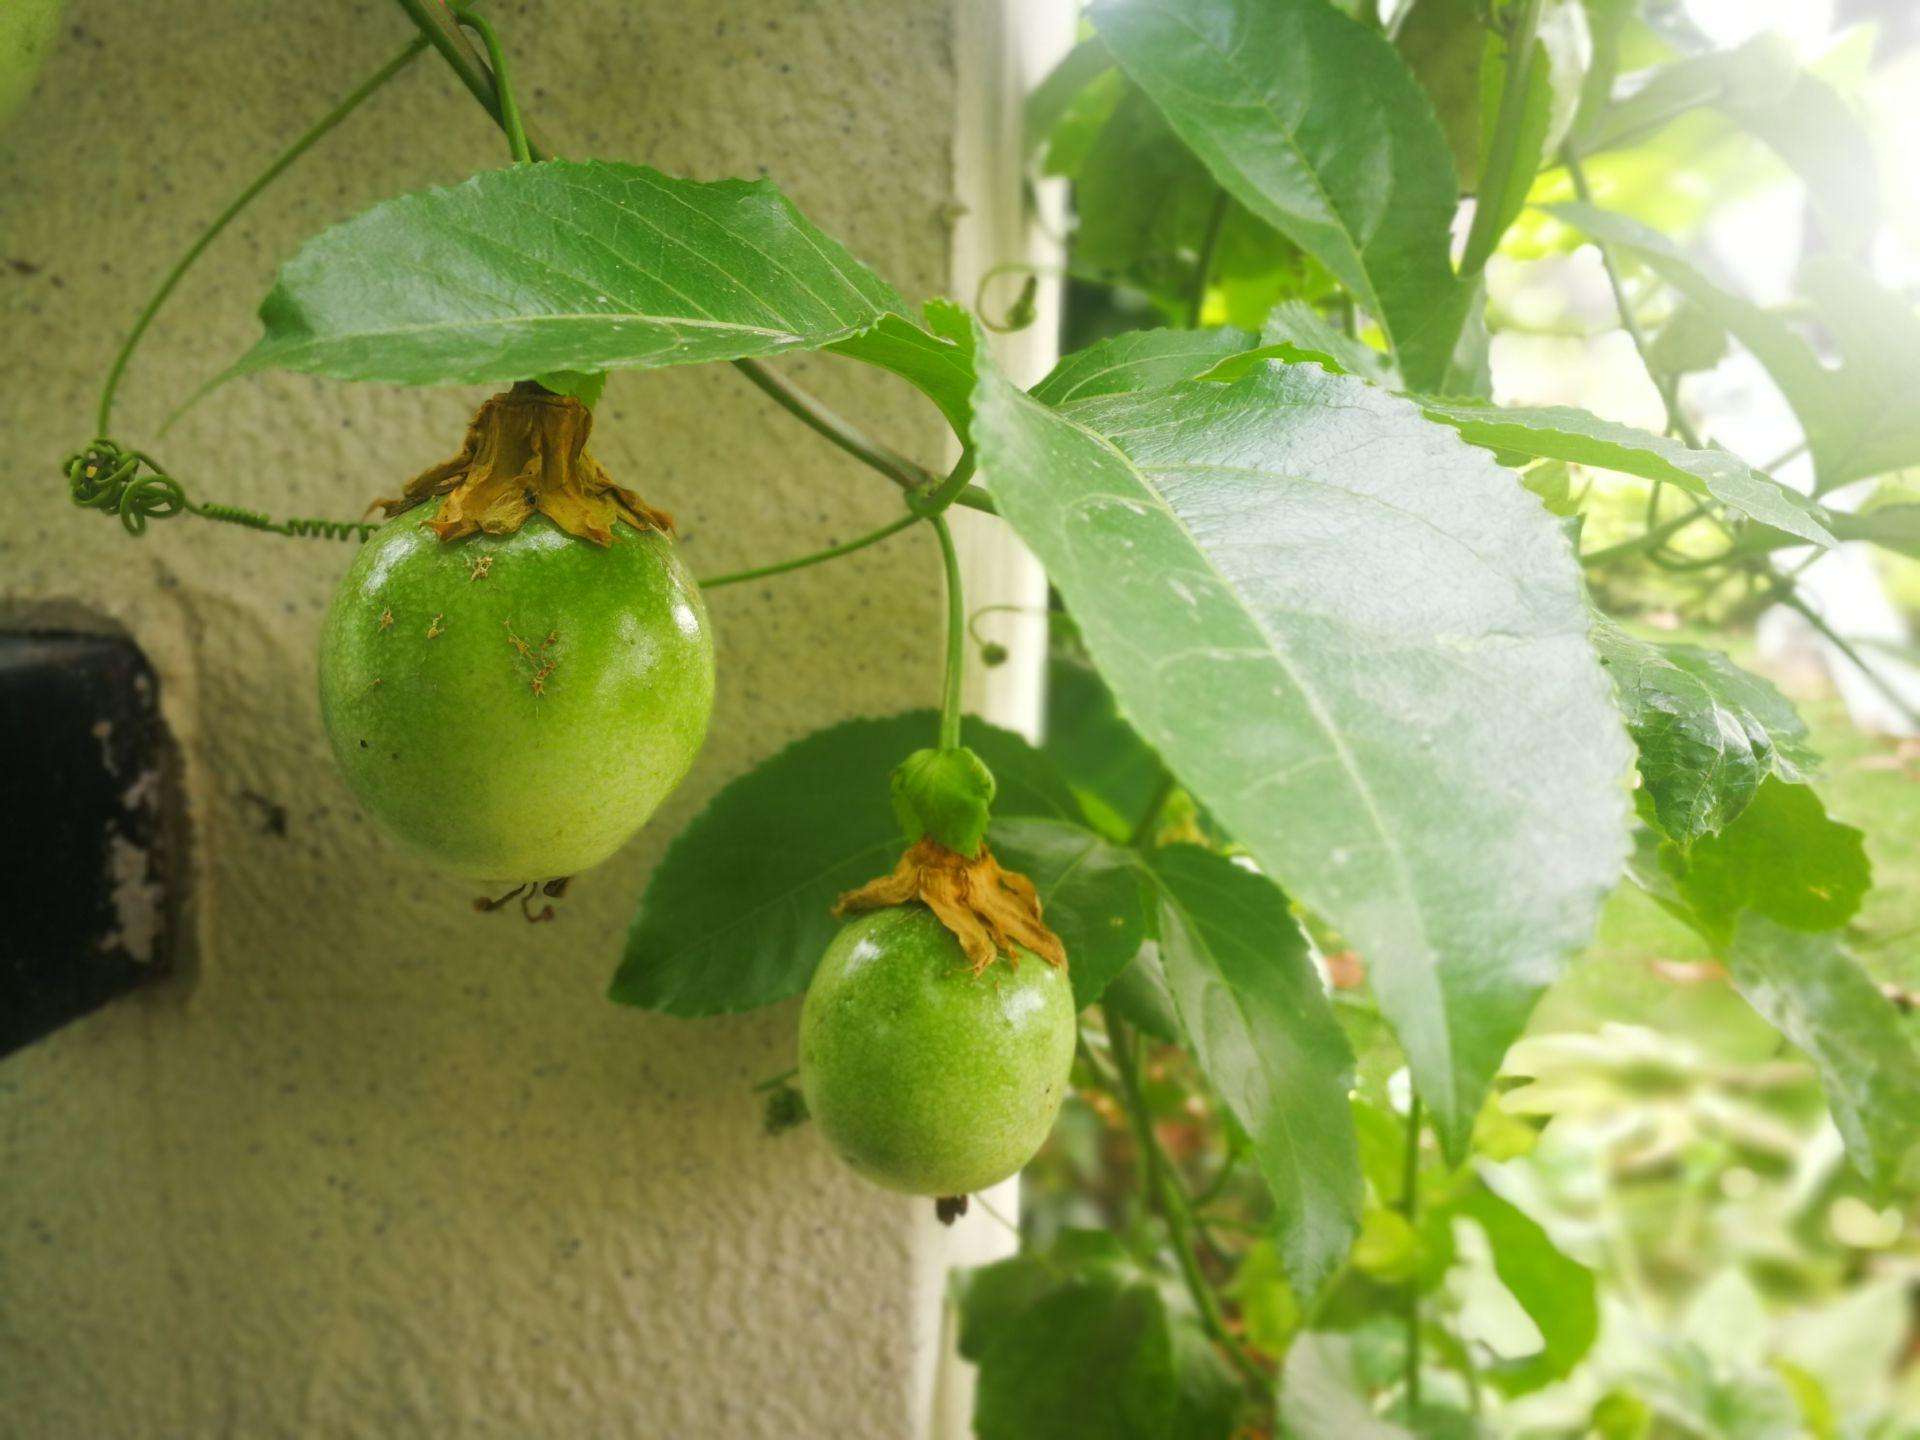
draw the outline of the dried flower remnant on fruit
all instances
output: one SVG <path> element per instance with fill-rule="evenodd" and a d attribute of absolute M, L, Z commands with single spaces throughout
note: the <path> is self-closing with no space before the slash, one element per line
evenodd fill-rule
<path fill-rule="evenodd" d="M 390 630 L 394 624 L 394 620 L 391 609 L 387 608 L 381 614 L 378 621 L 379 627 L 382 631 Z"/>
<path fill-rule="evenodd" d="M 950 1226 L 969 1212 L 969 1197 L 964 1195 L 938 1197 L 935 1201 L 935 1217 L 943 1226 Z"/>
<path fill-rule="evenodd" d="M 1043 922 L 1041 903 L 1032 883 L 1022 874 L 1002 869 L 984 844 L 972 859 L 927 838 L 912 844 L 890 874 L 840 896 L 832 912 L 837 917 L 918 901 L 925 904 L 959 941 L 975 975 L 983 973 L 1000 954 L 1016 964 L 1016 947 L 1023 947 L 1056 968 L 1067 963 L 1063 943 Z"/>
<path fill-rule="evenodd" d="M 399 500 L 379 502 L 390 517 L 440 495 L 445 497 L 436 515 L 426 523 L 443 542 L 478 532 L 499 535 L 514 533 L 536 511 L 570 534 L 604 547 L 612 543 L 614 521 L 623 521 L 637 530 L 673 531 L 672 516 L 648 506 L 635 493 L 620 486 L 586 450 L 593 414 L 575 398 L 553 394 L 529 381 L 487 399 L 474 415 L 459 453 L 413 478 Z M 469 578 L 485 576 L 484 561 Z"/>
<path fill-rule="evenodd" d="M 530 689 L 536 697 L 544 695 L 546 681 L 556 668 L 557 658 L 550 653 L 559 640 L 558 630 L 550 630 L 537 648 L 514 633 L 510 620 L 504 622 L 508 645 L 528 668 Z"/>

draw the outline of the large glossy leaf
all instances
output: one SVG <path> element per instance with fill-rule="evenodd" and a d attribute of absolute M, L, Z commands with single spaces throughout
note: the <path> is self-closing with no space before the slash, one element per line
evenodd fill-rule
<path fill-rule="evenodd" d="M 1725 956 L 1733 982 L 1750 1004 L 1813 1061 L 1854 1165 L 1881 1192 L 1920 1187 L 1920 1062 L 1912 1027 L 1831 935 L 1802 933 L 1751 915 L 1743 920 Z"/>
<path fill-rule="evenodd" d="M 1842 363 L 1836 369 L 1825 366 L 1805 339 L 1783 319 L 1721 289 L 1667 238 L 1626 217 L 1581 204 L 1565 203 L 1542 207 L 1582 233 L 1633 255 L 1740 340 L 1767 370 L 1800 420 L 1814 458 L 1820 492 L 1920 461 L 1920 410 L 1911 403 L 1914 377 L 1920 374 L 1920 319 L 1905 300 L 1885 290 L 1855 266 L 1829 255 L 1810 260 L 1802 280 L 1839 348 Z"/>
<path fill-rule="evenodd" d="M 1473 1187 L 1455 1202 L 1456 1212 L 1477 1223 L 1486 1233 L 1498 1278 L 1535 1324 L 1543 1339 L 1542 1349 L 1532 1356 L 1487 1367 L 1487 1377 L 1509 1394 L 1526 1394 L 1566 1377 L 1591 1349 L 1599 1331 L 1599 1310 L 1594 1273 L 1558 1249 L 1540 1224 L 1484 1183 Z"/>
<path fill-rule="evenodd" d="M 1402 400 L 1316 366 L 1268 364 L 1232 383 L 1197 381 L 1145 393 L 1083 400 L 1050 412 L 988 369 L 976 394 L 974 434 L 982 473 L 1005 516 L 1046 565 L 1127 719 L 1266 872 L 1338 926 L 1361 952 L 1444 1137 L 1458 1153 L 1501 1056 L 1566 952 L 1584 942 L 1623 858 L 1630 751 L 1587 639 L 1587 612 L 1568 546 L 1551 520 L 1502 468 Z"/>
<path fill-rule="evenodd" d="M 889 798 L 888 775 L 899 762 L 937 733 L 933 712 L 917 711 L 891 718 L 848 721 L 800 740 L 729 784 L 674 840 L 652 876 L 629 933 L 623 960 L 609 993 L 617 1001 L 688 1017 L 743 1010 L 798 994 L 806 987 L 820 955 L 840 925 L 829 912 L 838 894 L 888 871 L 906 845 Z M 996 815 L 1042 817 L 1068 825 L 1077 820 L 1077 804 L 1042 757 L 1014 733 L 970 720 L 964 739 L 988 764 L 997 779 Z M 1071 968 L 1077 936 L 1065 934 Z"/>
<path fill-rule="evenodd" d="M 1054 818 L 1012 816 L 996 819 L 990 831 L 989 842 L 998 861 L 1032 879 L 1041 900 L 1045 920 L 1069 948 L 1069 973 L 1077 1006 L 1084 1007 L 1097 1001 L 1110 983 L 1137 955 L 1148 928 L 1146 878 L 1136 855 L 1080 825 Z"/>
<path fill-rule="evenodd" d="M 260 311 L 267 332 L 236 370 L 293 369 L 342 379 L 414 384 L 511 382 L 539 372 L 698 363 L 817 347 L 851 335 L 906 307 L 896 293 L 802 216 L 769 181 L 685 181 L 639 165 L 553 161 L 479 173 L 458 185 L 400 196 L 319 234 L 286 264 Z"/>
<path fill-rule="evenodd" d="M 973 1433 L 986 1440 L 1227 1440 L 1241 1400 L 1237 1381 L 1170 1284 L 1142 1269 L 1108 1233 L 1067 1231 L 1048 1254 L 1026 1253 L 967 1273 L 957 1284 L 960 1353 L 979 1368 Z"/>
<path fill-rule="evenodd" d="M 1739 513 L 1805 540 L 1831 547 L 1835 542 L 1821 506 L 1722 450 L 1696 450 L 1674 440 L 1600 418 L 1573 407 L 1504 407 L 1438 399 L 1423 399 L 1419 402 L 1429 417 L 1456 426 L 1467 440 L 1500 452 L 1567 461 L 1665 481 L 1698 496 L 1710 496 Z"/>
<path fill-rule="evenodd" d="M 1770 683 L 1739 668 L 1721 652 L 1686 644 L 1656 644 L 1636 638 L 1608 621 L 1595 624 L 1594 641 L 1639 752 L 1639 772 L 1664 835 L 1684 846 L 1703 836 L 1720 832 L 1746 809 L 1770 774 L 1791 782 L 1804 781 L 1817 759 L 1808 744 L 1808 731 L 1791 705 Z"/>
<path fill-rule="evenodd" d="M 1344 1258 L 1358 1227 L 1363 1185 L 1347 1097 L 1353 1083 L 1353 1058 L 1283 893 L 1268 880 L 1198 846 L 1176 845 L 1154 851 L 1148 859 L 1159 887 L 1160 956 L 1196 1059 L 1213 1088 L 1248 1133 L 1273 1202 L 1277 1245 L 1296 1295 L 1309 1302 Z"/>
<path fill-rule="evenodd" d="M 1381 325 L 1405 375 L 1418 389 L 1452 391 L 1455 351 L 1478 290 L 1455 275 L 1449 260 L 1449 231 L 1459 195 L 1451 156 L 1430 104 L 1384 35 L 1317 0 L 1267 0 L 1254 6 L 1229 0 L 1098 0 L 1089 13 L 1121 67 L 1159 107 L 1173 128 L 1236 201 L 1327 266 Z"/>

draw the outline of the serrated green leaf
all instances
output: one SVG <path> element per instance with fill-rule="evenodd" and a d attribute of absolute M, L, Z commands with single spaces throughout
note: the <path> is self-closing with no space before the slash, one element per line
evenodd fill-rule
<path fill-rule="evenodd" d="M 278 367 L 342 379 L 408 384 L 505 383 L 543 372 L 698 363 L 821 347 L 906 309 L 896 293 L 802 216 L 769 181 L 685 181 L 645 167 L 598 161 L 552 161 L 481 172 L 454 187 L 417 192 L 387 201 L 314 237 L 285 265 L 260 311 L 266 335 L 234 368 L 236 374 Z"/>
<path fill-rule="evenodd" d="M 1457 1213 L 1479 1224 L 1486 1233 L 1496 1275 L 1533 1322 L 1543 1338 L 1543 1349 L 1531 1357 L 1486 1367 L 1487 1378 L 1509 1395 L 1524 1395 L 1566 1377 L 1591 1349 L 1600 1329 L 1595 1274 L 1560 1251 L 1539 1224 L 1482 1181 L 1455 1202 Z"/>
<path fill-rule="evenodd" d="M 1507 407 L 1423 397 L 1418 402 L 1429 417 L 1455 427 L 1470 442 L 1510 454 L 1562 460 L 1668 482 L 1696 496 L 1709 496 L 1741 514 L 1808 541 L 1830 547 L 1837 542 L 1827 526 L 1824 508 L 1724 451 L 1692 449 L 1678 441 L 1610 421 L 1572 407 Z"/>
<path fill-rule="evenodd" d="M 1148 853 L 1148 863 L 1158 884 L 1160 955 L 1194 1055 L 1212 1087 L 1247 1131 L 1273 1203 L 1275 1237 L 1294 1293 L 1309 1303 L 1340 1264 L 1356 1232 L 1362 1197 L 1362 1178 L 1347 1097 L 1353 1081 L 1353 1058 L 1283 893 L 1265 878 L 1197 846 L 1173 845 Z"/>
<path fill-rule="evenodd" d="M 825 346 L 826 350 L 890 371 L 914 385 L 935 404 L 956 434 L 964 440 L 968 432 L 972 387 L 974 383 L 973 334 L 967 311 L 951 301 L 935 300 L 923 307 L 927 323 L 925 328 L 898 314 L 887 314 L 857 334 Z"/>
<path fill-rule="evenodd" d="M 1638 639 L 1604 620 L 1594 626 L 1593 639 L 1639 753 L 1639 772 L 1663 833 L 1683 847 L 1723 829 L 1746 809 L 1769 774 L 1790 782 L 1804 782 L 1818 758 L 1809 747 L 1807 728 L 1789 702 L 1767 681 L 1746 672 L 1718 651 L 1685 644 L 1656 644 Z"/>
<path fill-rule="evenodd" d="M 990 831 L 991 848 L 1002 865 L 1026 875 L 1036 886 L 1046 924 L 1060 936 L 1069 954 L 1068 970 L 1077 1007 L 1083 1008 L 1099 1000 L 1113 979 L 1135 959 L 1148 930 L 1146 879 L 1136 855 L 1078 824 L 1035 817 L 997 818 Z"/>
<path fill-rule="evenodd" d="M 1479 291 L 1455 275 L 1449 260 L 1449 234 L 1459 195 L 1451 157 L 1431 106 L 1384 35 L 1317 0 L 1271 0 L 1252 6 L 1228 0 L 1099 0 L 1089 14 L 1122 69 L 1156 104 L 1176 132 L 1230 196 L 1330 269 L 1380 324 L 1404 374 L 1421 390 L 1454 390 L 1455 350 Z M 1366 94 L 1370 123 L 1356 129 L 1351 106 L 1355 93 Z M 1151 203 L 1170 203 L 1144 175 L 1137 181 Z"/>
<path fill-rule="evenodd" d="M 1855 914 L 1872 880 L 1861 831 L 1829 818 L 1814 789 L 1773 776 L 1764 780 L 1750 804 L 1718 834 L 1700 838 L 1684 853 L 1672 845 L 1661 846 L 1659 861 L 1687 918 L 1717 945 L 1725 945 L 1747 912 L 1786 927 L 1811 932 L 1837 930 Z"/>
<path fill-rule="evenodd" d="M 1813 1061 L 1853 1165 L 1882 1195 L 1920 1187 L 1920 1059 L 1912 1030 L 1880 989 L 1830 935 L 1806 934 L 1751 914 L 1743 919 L 1725 955 L 1732 982 L 1749 1003 Z"/>
<path fill-rule="evenodd" d="M 728 785 L 671 843 L 642 897 L 610 995 L 616 1001 L 687 1017 L 750 1009 L 803 992 L 825 947 L 840 927 L 829 911 L 839 894 L 889 871 L 905 846 L 890 800 L 886 775 L 937 728 L 932 711 L 845 722 L 801 739 Z M 1042 756 L 1014 733 L 968 720 L 963 740 L 989 763 L 998 781 L 996 807 L 1000 816 L 1034 816 L 1076 822 L 1078 806 Z"/>
<path fill-rule="evenodd" d="M 982 1440 L 1219 1440 L 1231 1434 L 1241 1398 L 1237 1379 L 1171 1290 L 1126 1257 L 1107 1235 L 1069 1231 L 1048 1255 L 1023 1254 L 971 1272 L 956 1286 L 960 1323 L 959 1352 L 979 1367 L 973 1433 Z"/>
<path fill-rule="evenodd" d="M 1629 749 L 1586 637 L 1587 610 L 1568 548 L 1551 519 L 1499 467 L 1402 400 L 1315 366 L 1269 365 L 1233 383 L 1192 382 L 1135 396 L 1101 396 L 1049 411 L 987 369 L 975 399 L 975 447 L 1002 514 L 1044 562 L 1128 720 L 1263 869 L 1338 927 L 1361 952 L 1442 1134 L 1457 1155 L 1501 1056 L 1565 954 L 1584 942 L 1624 852 Z"/>
<path fill-rule="evenodd" d="M 1317 358 L 1331 363 L 1333 367 L 1383 386 L 1399 388 L 1401 382 L 1391 358 L 1334 327 L 1317 309 L 1297 300 L 1277 306 L 1262 327 L 1260 346 L 1293 345 L 1301 354 L 1287 358 Z"/>

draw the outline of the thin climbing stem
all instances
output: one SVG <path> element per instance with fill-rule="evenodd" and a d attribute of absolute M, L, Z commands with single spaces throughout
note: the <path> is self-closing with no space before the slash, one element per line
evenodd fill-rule
<path fill-rule="evenodd" d="M 467 7 L 453 7 L 451 12 L 458 23 L 480 35 L 486 50 L 498 102 L 498 121 L 508 140 L 510 151 L 516 163 L 531 163 L 532 155 L 519 110 L 505 53 L 493 26 L 481 15 Z"/>
<path fill-rule="evenodd" d="M 1920 724 L 1920 712 L 1899 689 L 1864 658 L 1853 645 L 1839 634 L 1789 586 L 1784 584 L 1776 589 L 1778 600 L 1807 620 L 1819 634 L 1837 648 L 1909 721 Z"/>
<path fill-rule="evenodd" d="M 928 517 L 939 543 L 944 568 L 947 615 L 946 653 L 939 736 L 940 749 L 951 749 L 959 746 L 961 738 L 961 695 L 965 654 L 966 614 L 957 551 L 944 515 L 935 514 Z"/>
<path fill-rule="evenodd" d="M 1673 535 L 1695 522 L 1708 516 L 1710 508 L 1704 504 L 1697 504 L 1686 512 L 1661 522 L 1653 528 L 1636 537 L 1581 555 L 1581 565 L 1590 567 L 1610 564 L 1620 559 L 1648 552 L 1658 548 Z"/>
<path fill-rule="evenodd" d="M 1414 1277 L 1407 1282 L 1405 1300 L 1406 1347 L 1405 1374 L 1408 1419 L 1417 1431 L 1419 1425 L 1421 1401 L 1421 1320 L 1418 1278 Z M 1402 1210 L 1410 1229 L 1417 1229 L 1419 1217 L 1419 1166 L 1423 1117 L 1420 1099 L 1416 1094 L 1410 1101 L 1407 1125 L 1407 1139 L 1403 1162 Z"/>
<path fill-rule="evenodd" d="M 1229 1330 L 1218 1298 L 1201 1267 L 1193 1240 L 1193 1220 L 1182 1192 L 1159 1145 L 1140 1085 L 1138 1062 L 1129 1028 L 1108 1004 L 1101 1007 L 1113 1060 L 1118 1096 L 1127 1115 L 1139 1155 L 1142 1194 L 1151 1208 L 1157 1209 L 1166 1222 L 1176 1261 L 1206 1333 L 1217 1343 L 1249 1383 L 1264 1393 L 1273 1381 Z"/>
<path fill-rule="evenodd" d="M 1211 208 L 1198 255 L 1187 315 L 1187 328 L 1198 328 L 1202 318 L 1217 246 L 1229 206 L 1229 197 L 1224 188 L 1218 188 Z"/>
<path fill-rule="evenodd" d="M 940 477 L 864 434 L 834 411 L 755 362 L 735 362 L 743 375 L 777 404 L 839 448 L 910 492 L 931 492 L 941 484 Z"/>
<path fill-rule="evenodd" d="M 835 546 L 759 567 L 701 579 L 698 583 L 704 591 L 783 574 L 834 560 L 881 542 L 921 521 L 921 515 L 910 513 L 883 526 Z"/>
<path fill-rule="evenodd" d="M 114 400 L 125 369 L 151 323 L 197 259 L 244 208 L 307 151 L 423 52 L 428 42 L 418 36 L 365 79 L 288 146 L 218 214 L 168 272 L 135 321 L 107 373 L 97 408 L 96 431 L 104 437 L 110 430 Z"/>
<path fill-rule="evenodd" d="M 1677 380 L 1654 365 L 1650 345 L 1627 296 L 1619 268 L 1609 245 L 1596 239 L 1595 244 L 1622 324 L 1664 404 L 1670 430 L 1693 449 L 1703 448 L 1701 438 L 1685 415 L 1680 401 Z M 1579 157 L 1567 149 L 1563 159 L 1577 197 L 1584 204 L 1593 204 L 1592 193 Z"/>

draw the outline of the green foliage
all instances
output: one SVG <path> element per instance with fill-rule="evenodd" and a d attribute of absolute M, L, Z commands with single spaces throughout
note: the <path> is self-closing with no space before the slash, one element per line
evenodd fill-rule
<path fill-rule="evenodd" d="M 1276 879 L 1346 932 L 1368 956 L 1374 982 L 1450 1148 L 1463 1145 L 1484 1089 L 1561 953 L 1582 942 L 1621 857 L 1626 751 L 1585 638 L 1586 611 L 1564 542 L 1536 505 L 1491 462 L 1433 430 L 1411 405 L 1315 367 L 1268 365 L 1242 379 L 1082 400 L 1049 412 L 986 371 L 976 401 L 974 443 L 1003 515 L 1042 558 L 1128 718 L 1189 788 Z"/>
<path fill-rule="evenodd" d="M 1047 1255 L 1024 1254 L 969 1273 L 957 1283 L 961 1354 L 980 1367 L 974 1432 L 983 1440 L 1156 1440 L 1175 1435 L 1194 1440 L 1227 1440 L 1241 1406 L 1239 1386 L 1167 1279 L 1143 1269 L 1115 1238 L 1103 1232 L 1072 1232 Z"/>
<path fill-rule="evenodd" d="M 1362 1186 L 1356 1142 L 1344 1119 L 1352 1075 L 1351 1053 L 1330 1007 L 1284 895 L 1266 879 L 1196 846 L 1178 845 L 1156 850 L 1149 859 L 1157 885 L 1162 962 L 1197 1061 L 1212 1087 L 1247 1131 L 1274 1206 L 1276 1240 L 1294 1295 L 1313 1298 L 1341 1262 L 1357 1228 Z"/>
<path fill-rule="evenodd" d="M 895 816 L 909 842 L 928 837 L 948 848 L 970 857 L 977 854 L 987 832 L 995 790 L 994 776 L 977 754 L 963 746 L 950 749 L 921 749 L 912 753 L 894 769 L 889 783 Z"/>
<path fill-rule="evenodd" d="M 1538 1223 L 1490 1187 L 1474 1186 L 1457 1204 L 1457 1213 L 1479 1225 L 1488 1238 L 1496 1274 L 1540 1331 L 1544 1343 L 1540 1353 L 1528 1359 L 1491 1368 L 1489 1378 L 1510 1394 L 1525 1394 L 1565 1377 L 1587 1354 L 1598 1336 L 1600 1320 L 1594 1273 L 1561 1253 Z"/>
<path fill-rule="evenodd" d="M 1692 645 L 1651 643 L 1635 638 L 1610 622 L 1600 621 L 1593 630 L 1595 643 L 1639 753 L 1639 772 L 1660 830 L 1684 848 L 1703 835 L 1717 834 L 1745 810 L 1770 774 L 1792 783 L 1805 780 L 1816 759 L 1807 742 L 1807 729 L 1790 704 L 1767 682 L 1740 669 L 1719 652 Z"/>
<path fill-rule="evenodd" d="M 1082 1008 L 1099 1000 L 1111 982 L 1137 956 L 1148 929 L 1148 902 L 1144 875 L 1137 856 L 1077 823 L 1037 816 L 1015 816 L 998 819 L 990 832 L 993 851 L 1000 863 L 1033 881 L 1043 906 L 1045 921 L 1067 944 L 1074 998 Z"/>
<path fill-rule="evenodd" d="M 1091 9 L 1094 24 L 1123 70 L 1157 105 L 1172 128 L 1232 197 L 1324 265 L 1382 326 L 1402 370 L 1417 388 L 1442 392 L 1472 388 L 1478 361 L 1456 353 L 1480 295 L 1477 285 L 1453 274 L 1447 241 L 1459 190 L 1445 139 L 1426 100 L 1386 39 L 1374 29 L 1338 14 L 1321 0 L 1272 0 L 1256 6 L 1217 0 L 1099 0 Z M 1356 92 L 1383 118 L 1361 131 L 1345 123 Z"/>

